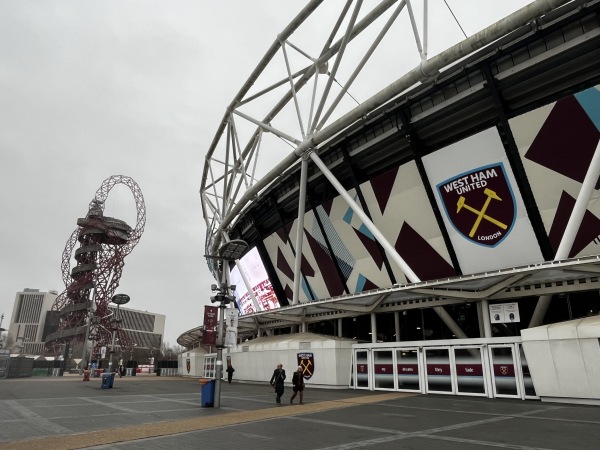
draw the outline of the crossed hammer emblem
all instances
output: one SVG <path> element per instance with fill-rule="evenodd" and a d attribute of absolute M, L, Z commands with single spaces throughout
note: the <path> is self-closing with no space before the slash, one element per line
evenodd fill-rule
<path fill-rule="evenodd" d="M 312 372 L 309 368 L 311 365 L 312 367 L 312 362 L 309 360 L 302 359 L 300 362 L 300 364 L 303 368 L 303 374 L 307 374 L 310 376 L 312 376 Z"/>
<path fill-rule="evenodd" d="M 465 203 L 465 197 L 460 196 L 457 203 L 457 213 L 461 211 L 463 208 L 472 212 L 478 216 L 469 233 L 469 237 L 473 237 L 483 219 L 493 223 L 504 230 L 508 229 L 507 225 L 486 214 L 486 212 L 492 200 L 503 201 L 492 189 L 485 188 L 484 193 L 487 197 L 481 210 L 478 210 Z"/>

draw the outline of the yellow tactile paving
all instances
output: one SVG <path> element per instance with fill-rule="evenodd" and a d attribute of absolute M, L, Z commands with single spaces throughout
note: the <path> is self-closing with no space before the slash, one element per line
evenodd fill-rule
<path fill-rule="evenodd" d="M 344 399 L 340 400 L 311 403 L 300 405 L 278 406 L 259 410 L 228 413 L 213 416 L 153 423 L 67 435 L 54 436 L 8 443 L 0 444 L 0 449 L 19 450 L 65 450 L 89 447 L 90 443 L 96 446 L 132 441 L 145 438 L 163 436 L 264 420 L 344 408 L 361 404 L 375 403 L 398 398 L 411 396 L 414 394 L 390 393 Z"/>

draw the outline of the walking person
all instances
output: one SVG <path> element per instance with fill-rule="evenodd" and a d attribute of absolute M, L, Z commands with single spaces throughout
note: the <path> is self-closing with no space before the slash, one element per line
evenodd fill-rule
<path fill-rule="evenodd" d="M 293 394 L 290 399 L 290 403 L 292 404 L 295 397 L 299 392 L 299 404 L 303 405 L 303 391 L 305 386 L 304 381 L 303 370 L 302 366 L 298 366 L 297 370 L 293 374 L 292 380 L 293 390 Z"/>
<path fill-rule="evenodd" d="M 228 383 L 231 384 L 233 373 L 235 370 L 232 366 L 230 362 L 226 370 L 227 374 Z"/>
<path fill-rule="evenodd" d="M 279 363 L 273 374 L 271 378 L 270 383 L 274 388 L 276 393 L 276 403 L 281 403 L 281 397 L 284 392 L 284 381 L 286 378 L 285 370 L 283 368 L 283 364 Z"/>

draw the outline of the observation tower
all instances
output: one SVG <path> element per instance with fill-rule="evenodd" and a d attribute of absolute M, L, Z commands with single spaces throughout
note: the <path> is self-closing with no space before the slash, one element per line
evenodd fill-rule
<path fill-rule="evenodd" d="M 77 220 L 77 227 L 67 241 L 62 256 L 62 273 L 65 289 L 57 298 L 51 311 L 56 319 L 56 330 L 46 338 L 46 346 L 49 351 L 56 352 L 58 346 L 68 343 L 72 344 L 79 341 L 92 340 L 92 355 L 97 355 L 99 347 L 110 345 L 113 330 L 121 347 L 131 347 L 131 339 L 119 326 L 109 309 L 109 305 L 121 278 L 125 258 L 139 242 L 144 229 L 146 213 L 142 192 L 136 182 L 130 177 L 118 175 L 105 179 L 90 203 L 86 216 Z M 134 198 L 137 215 L 136 224 L 133 228 L 122 220 L 104 215 L 105 202 L 111 190 L 118 184 L 122 184 L 129 188 Z M 76 264 L 71 268 L 72 258 Z M 72 253 L 78 243 L 78 248 Z"/>

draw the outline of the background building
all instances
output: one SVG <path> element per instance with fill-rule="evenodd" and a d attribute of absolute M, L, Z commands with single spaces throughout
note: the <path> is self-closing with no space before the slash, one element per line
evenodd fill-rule
<path fill-rule="evenodd" d="M 47 315 L 58 295 L 56 291 L 41 292 L 37 289 L 26 288 L 21 292 L 17 292 L 10 324 L 8 328 L 8 333 L 5 345 L 8 348 L 12 348 L 13 353 L 17 353 L 41 355 L 43 353 L 45 344 L 44 340 Z"/>
<path fill-rule="evenodd" d="M 56 322 L 52 317 L 58 312 L 50 310 L 58 295 L 57 291 L 41 292 L 37 289 L 26 289 L 16 294 L 12 317 L 8 329 L 8 333 L 5 345 L 8 348 L 12 348 L 12 352 L 33 355 L 43 355 L 45 346 L 45 337 L 56 330 Z M 161 314 L 125 308 L 120 308 L 119 314 L 122 329 L 127 332 L 132 342 L 132 347 L 120 349 L 117 341 L 115 345 L 127 357 L 127 352 L 133 353 L 134 348 L 138 352 L 143 349 L 147 350 L 150 356 L 154 350 L 156 355 L 162 344 L 165 326 L 166 316 Z M 109 308 L 115 313 L 117 308 L 111 305 Z M 91 341 L 87 344 L 91 346 Z"/>

